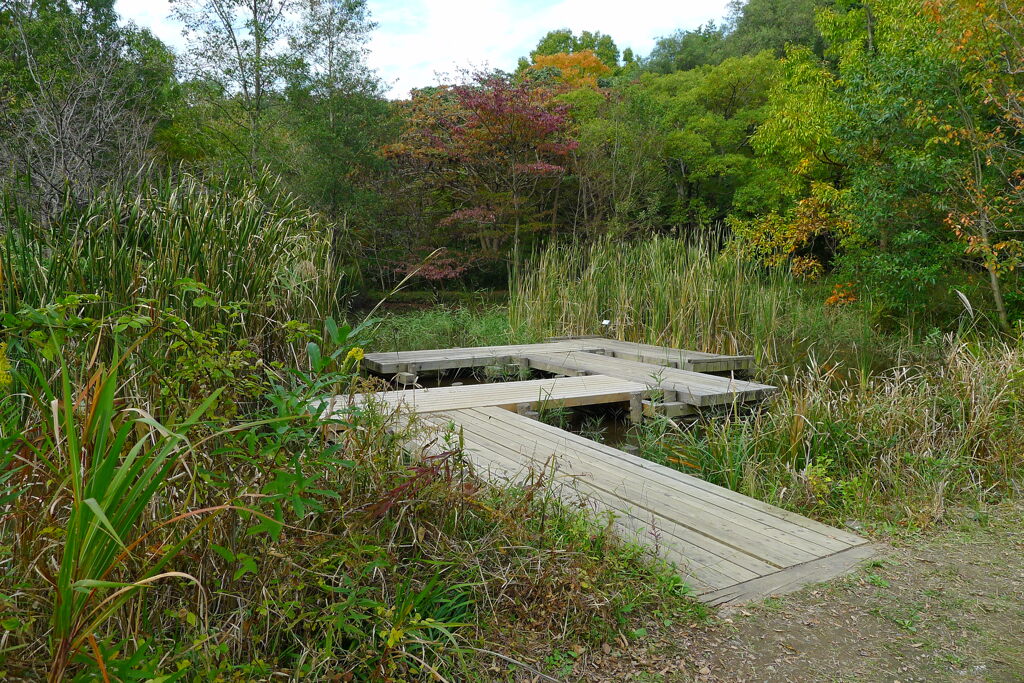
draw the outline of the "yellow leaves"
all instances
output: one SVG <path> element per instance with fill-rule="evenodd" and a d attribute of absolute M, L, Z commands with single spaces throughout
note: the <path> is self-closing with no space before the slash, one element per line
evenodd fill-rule
<path fill-rule="evenodd" d="M 825 273 L 821 257 L 854 239 L 854 226 L 844 213 L 844 193 L 824 184 L 814 184 L 811 195 L 798 202 L 795 208 L 785 216 L 774 214 L 746 221 L 734 221 L 731 226 L 748 255 L 768 266 L 776 266 L 788 263 L 793 276 L 811 280 L 821 277 Z"/>
<path fill-rule="evenodd" d="M 592 50 L 583 50 L 575 53 L 559 53 L 551 55 L 535 55 L 533 64 L 529 67 L 530 71 L 537 72 L 546 68 L 554 69 L 559 72 L 554 78 L 559 82 L 564 83 L 574 88 L 588 87 L 597 88 L 597 79 L 611 73 L 611 69 L 599 59 Z"/>
<path fill-rule="evenodd" d="M 794 173 L 801 175 L 807 175 L 811 170 L 816 161 L 812 157 L 806 156 L 799 160 L 794 168 Z"/>
<path fill-rule="evenodd" d="M 385 644 L 388 648 L 393 648 L 398 644 L 404 640 L 406 630 L 395 627 L 393 627 L 382 633 L 382 640 L 384 640 Z"/>
<path fill-rule="evenodd" d="M 794 256 L 790 262 L 790 269 L 794 277 L 806 280 L 815 280 L 821 277 L 824 271 L 824 267 L 816 257 L 810 256 Z"/>

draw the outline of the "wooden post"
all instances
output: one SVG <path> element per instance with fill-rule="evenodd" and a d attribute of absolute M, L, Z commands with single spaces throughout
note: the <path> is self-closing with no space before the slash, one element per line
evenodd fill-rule
<path fill-rule="evenodd" d="M 399 372 L 394 376 L 395 383 L 400 385 L 404 388 L 416 384 L 419 377 L 412 372 Z"/>
<path fill-rule="evenodd" d="M 643 418 L 643 401 L 642 394 L 633 394 L 630 398 L 630 409 L 629 413 L 631 424 L 639 424 Z"/>

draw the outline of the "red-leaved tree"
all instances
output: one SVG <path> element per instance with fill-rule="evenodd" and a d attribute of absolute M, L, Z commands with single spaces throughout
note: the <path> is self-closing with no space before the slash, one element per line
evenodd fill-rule
<path fill-rule="evenodd" d="M 567 163 L 578 143 L 570 137 L 567 107 L 555 101 L 556 90 L 535 83 L 516 82 L 505 76 L 479 73 L 468 84 L 418 90 L 404 106 L 404 128 L 397 142 L 382 149 L 383 155 L 394 161 L 407 182 L 432 199 L 422 210 L 435 212 L 430 218 L 438 230 L 432 238 L 449 242 L 429 246 L 473 247 L 492 257 L 498 256 L 513 242 L 539 230 L 556 226 L 559 190 L 569 171 Z"/>

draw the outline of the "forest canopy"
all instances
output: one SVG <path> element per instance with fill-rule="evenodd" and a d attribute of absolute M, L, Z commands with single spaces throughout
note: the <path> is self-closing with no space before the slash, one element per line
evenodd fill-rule
<path fill-rule="evenodd" d="M 609 233 L 626 237 L 662 234 L 709 238 L 765 266 L 785 266 L 801 279 L 838 281 L 869 292 L 893 312 L 936 313 L 961 290 L 992 311 L 1005 327 L 1024 313 L 1016 275 L 1021 260 L 1022 134 L 1022 10 L 1009 0 L 881 0 L 874 2 L 736 0 L 720 23 L 667 32 L 644 57 L 599 31 L 550 30 L 512 71 L 473 72 L 393 102 L 364 58 L 374 23 L 364 0 L 261 0 L 243 5 L 222 0 L 175 0 L 172 13 L 186 28 L 187 48 L 178 55 L 144 29 L 119 22 L 110 0 L 74 3 L 21 0 L 0 10 L 3 190 L 28 211 L 49 217 L 66 201 L 85 202 L 102 187 L 123 184 L 138 175 L 192 172 L 204 176 L 265 169 L 345 234 L 343 260 L 356 264 L 364 281 L 386 288 L 429 252 L 445 250 L 423 274 L 456 287 L 502 286 L 509 255 L 549 241 Z"/>

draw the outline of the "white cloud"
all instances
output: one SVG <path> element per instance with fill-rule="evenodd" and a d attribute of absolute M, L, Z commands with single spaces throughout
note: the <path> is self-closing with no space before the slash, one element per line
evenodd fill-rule
<path fill-rule="evenodd" d="M 169 0 L 116 0 L 115 9 L 124 20 L 129 20 L 142 27 L 148 28 L 162 41 L 178 51 L 183 50 L 185 43 L 180 25 L 170 19 L 171 7 Z"/>
<path fill-rule="evenodd" d="M 369 63 L 391 87 L 391 96 L 402 97 L 411 89 L 437 83 L 436 73 L 450 73 L 460 68 L 486 66 L 511 70 L 519 57 L 525 55 L 548 30 L 567 27 L 577 32 L 585 30 L 598 31 L 611 35 L 622 50 L 630 46 L 638 55 L 645 55 L 653 48 L 656 38 L 682 28 L 693 28 L 710 20 L 718 20 L 725 14 L 727 0 L 502 0 L 368 0 L 372 15 L 378 26 L 370 42 Z M 169 0 L 118 0 L 116 7 L 122 16 L 150 29 L 160 38 L 178 50 L 184 47 L 180 26 L 169 20 L 170 6 Z"/>

